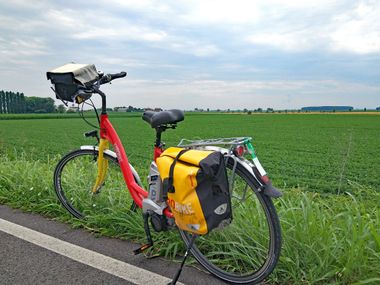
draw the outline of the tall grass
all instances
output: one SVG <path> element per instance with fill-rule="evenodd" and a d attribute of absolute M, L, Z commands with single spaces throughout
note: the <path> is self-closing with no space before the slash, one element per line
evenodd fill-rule
<path fill-rule="evenodd" d="M 276 206 L 281 222 L 283 233 L 283 246 L 279 264 L 267 282 L 282 284 L 380 284 L 380 207 L 378 202 L 380 198 L 380 192 L 353 184 L 354 191 L 340 195 L 321 195 L 316 193 L 304 192 L 299 189 L 288 189 L 284 191 L 284 196 L 276 201 Z M 110 207 L 101 215 L 92 215 L 85 221 L 79 221 L 72 218 L 61 206 L 57 201 L 52 185 L 52 174 L 58 157 L 42 161 L 31 161 L 21 154 L 17 159 L 10 160 L 6 155 L 0 155 L 0 203 L 7 204 L 13 207 L 42 214 L 49 217 L 70 223 L 74 227 L 82 227 L 99 234 L 141 242 L 145 242 L 145 236 L 142 224 L 141 212 L 130 212 L 128 203 L 123 207 Z M 174 257 L 178 251 L 183 251 L 183 246 L 176 231 L 167 233 L 153 234 L 157 244 L 148 254 Z"/>
<path fill-rule="evenodd" d="M 141 211 L 134 212 L 130 210 L 132 201 L 127 191 L 116 193 L 114 195 L 119 195 L 127 202 L 123 205 L 119 204 L 115 207 L 110 207 L 103 209 L 98 214 L 94 214 L 87 216 L 86 220 L 82 220 L 74 219 L 60 204 L 55 194 L 53 186 L 53 174 L 55 166 L 60 158 L 59 156 L 43 161 L 30 161 L 25 154 L 20 154 L 16 160 L 15 156 L 15 152 L 11 152 L 9 156 L 0 154 L 0 204 L 6 204 L 14 208 L 18 208 L 27 211 L 41 214 L 49 218 L 69 223 L 75 228 L 81 227 L 101 235 L 110 236 L 142 243 L 146 243 L 146 238 L 143 226 Z M 157 241 L 156 246 L 147 255 L 157 254 L 161 255 L 174 257 L 178 251 L 184 248 L 177 232 L 173 231 L 174 232 L 155 234 Z M 171 251 L 167 249 L 174 246 L 176 251 Z M 172 244 L 166 243 L 170 241 Z"/>
<path fill-rule="evenodd" d="M 378 265 L 380 261 L 380 216 L 378 203 L 380 194 L 372 189 L 357 189 L 356 194 L 348 193 L 339 196 L 333 195 L 326 196 L 310 193 L 304 193 L 299 190 L 287 191 L 285 197 L 278 201 L 276 205 L 280 215 L 283 232 L 283 250 L 276 275 L 279 280 L 287 280 L 291 283 L 323 284 L 327 283 L 346 284 L 357 282 L 375 281 L 380 282 L 380 269 Z"/>

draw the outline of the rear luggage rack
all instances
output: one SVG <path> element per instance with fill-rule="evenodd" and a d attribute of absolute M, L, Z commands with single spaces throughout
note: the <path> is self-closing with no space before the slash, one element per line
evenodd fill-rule
<path fill-rule="evenodd" d="M 178 145 L 178 146 L 183 147 L 193 147 L 199 146 L 220 145 L 227 145 L 234 146 L 246 144 L 248 142 L 252 140 L 252 138 L 250 137 L 235 137 L 231 138 L 222 138 L 208 139 L 194 140 L 182 139 Z"/>

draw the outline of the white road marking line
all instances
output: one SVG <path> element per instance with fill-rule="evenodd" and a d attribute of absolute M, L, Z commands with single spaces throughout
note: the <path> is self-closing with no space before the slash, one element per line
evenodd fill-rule
<path fill-rule="evenodd" d="M 168 284 L 171 280 L 171 279 L 113 258 L 81 247 L 70 243 L 30 229 L 20 225 L 9 222 L 0 218 L 0 230 L 4 232 L 54 252 L 84 264 L 108 273 L 133 283 L 138 284 L 150 284 L 154 285 L 163 284 Z M 184 284 L 178 282 L 177 284 Z"/>

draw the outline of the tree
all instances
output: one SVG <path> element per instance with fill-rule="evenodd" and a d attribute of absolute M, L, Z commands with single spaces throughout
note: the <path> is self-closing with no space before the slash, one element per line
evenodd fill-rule
<path fill-rule="evenodd" d="M 20 113 L 20 93 L 18 92 L 12 95 L 14 95 L 14 112 L 16 113 Z"/>
<path fill-rule="evenodd" d="M 18 104 L 19 99 L 18 101 L 19 93 L 17 92 L 18 93 L 13 93 L 13 91 L 11 96 L 12 98 L 12 109 L 13 113 L 19 113 L 18 109 L 19 109 L 18 105 L 19 103 Z"/>
<path fill-rule="evenodd" d="M 54 104 L 54 100 L 51 98 L 31 97 L 27 97 L 22 93 L 9 91 L 5 91 L 1 90 L 0 93 L 0 113 L 6 114 L 17 113 L 52 113 L 56 111 L 56 108 Z"/>
<path fill-rule="evenodd" d="M 2 111 L 4 114 L 7 113 L 6 104 L 6 94 L 3 90 L 2 93 Z"/>
<path fill-rule="evenodd" d="M 4 113 L 3 110 L 3 99 L 4 101 L 3 96 L 4 91 L 0 91 L 0 112 L 1 114 Z"/>
<path fill-rule="evenodd" d="M 20 94 L 21 108 L 21 113 L 25 113 L 26 111 L 26 101 L 25 97 L 23 93 Z"/>
<path fill-rule="evenodd" d="M 17 92 L 16 95 L 16 105 L 15 109 L 16 113 L 22 113 L 22 104 L 21 93 Z"/>
<path fill-rule="evenodd" d="M 9 92 L 5 92 L 5 96 L 6 108 L 6 113 L 10 113 L 10 97 Z"/>
<path fill-rule="evenodd" d="M 16 93 L 12 92 L 10 92 L 10 103 L 11 113 L 17 113 L 17 97 Z"/>
<path fill-rule="evenodd" d="M 52 113 L 55 111 L 54 100 L 51 98 L 31 97 L 26 97 L 26 112 L 29 113 Z"/>
<path fill-rule="evenodd" d="M 11 92 L 8 92 L 8 111 L 9 109 L 8 113 L 14 113 L 13 110 L 13 97 Z"/>
<path fill-rule="evenodd" d="M 65 106 L 63 104 L 59 104 L 61 105 L 58 105 L 57 110 L 58 113 L 64 113 L 66 110 Z"/>

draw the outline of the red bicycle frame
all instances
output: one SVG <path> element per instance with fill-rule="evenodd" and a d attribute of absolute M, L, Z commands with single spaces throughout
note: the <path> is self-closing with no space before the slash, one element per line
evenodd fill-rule
<path fill-rule="evenodd" d="M 131 196 L 138 207 L 142 208 L 142 203 L 143 199 L 148 197 L 148 192 L 144 190 L 141 186 L 137 184 L 135 180 L 124 148 L 119 137 L 116 132 L 108 118 L 108 114 L 101 114 L 100 119 L 100 137 L 109 141 L 113 146 L 118 159 L 119 165 L 123 174 L 124 179 Z M 163 152 L 163 148 L 156 146 L 154 148 L 154 160 Z M 173 217 L 173 216 L 168 207 L 164 209 L 164 214 L 169 217 Z"/>

